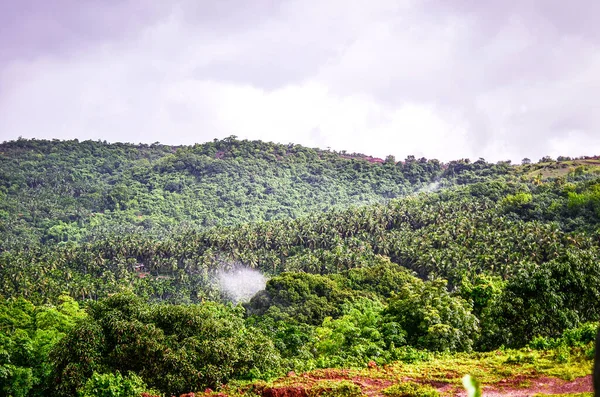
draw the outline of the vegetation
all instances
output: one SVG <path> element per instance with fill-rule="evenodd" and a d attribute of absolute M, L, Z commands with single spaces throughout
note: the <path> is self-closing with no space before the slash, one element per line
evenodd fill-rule
<path fill-rule="evenodd" d="M 412 382 L 405 382 L 403 383 L 399 383 L 388 388 L 383 390 L 383 395 L 391 397 L 439 397 L 439 392 L 431 386 L 422 385 L 418 383 Z"/>
<path fill-rule="evenodd" d="M 366 156 L 341 154 L 292 145 L 239 141 L 231 137 L 200 145 L 175 147 L 156 144 L 151 145 L 113 144 L 98 142 L 17 140 L 0 145 L 0 219 L 3 225 L 0 249 L 46 243 L 91 241 L 115 232 L 145 232 L 157 237 L 184 228 L 202 229 L 216 225 L 229 225 L 268 220 L 293 218 L 352 205 L 373 203 L 407 194 L 431 183 L 443 174 L 440 161 L 409 158 L 403 165 L 371 163 Z"/>
<path fill-rule="evenodd" d="M 86 314 L 71 297 L 60 296 L 58 306 L 46 305 L 37 307 L 23 298 L 0 299 L 0 389 L 6 396 L 42 396 L 46 394 L 51 378 L 52 367 L 49 356 L 51 351 L 57 344 L 73 327 L 78 321 L 82 321 L 86 318 Z"/>
<path fill-rule="evenodd" d="M 462 375 L 470 373 L 483 382 L 500 381 L 504 369 L 568 378 L 588 373 L 600 311 L 600 177 L 595 159 L 545 159 L 537 164 L 459 160 L 447 164 L 410 156 L 402 162 L 287 145 L 229 139 L 189 147 L 24 140 L 0 144 L 0 390 L 10 396 L 166 395 L 220 388 L 229 382 L 269 379 L 291 371 L 382 366 L 415 379 L 420 377 L 403 373 L 408 367 L 438 380 L 433 363 L 441 359 Z M 239 267 L 252 268 L 268 276 L 267 286 L 248 302 L 233 304 L 219 283 L 218 273 Z M 361 395 L 352 382 L 321 385 L 310 390 L 318 395 Z M 436 391 L 406 383 L 388 386 L 386 395 L 430 395 Z M 475 361 L 498 369 L 493 374 L 475 367 Z"/>

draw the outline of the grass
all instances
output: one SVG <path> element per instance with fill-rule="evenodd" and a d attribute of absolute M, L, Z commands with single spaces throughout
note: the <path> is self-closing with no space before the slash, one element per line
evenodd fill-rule
<path fill-rule="evenodd" d="M 454 383 L 459 384 L 464 374 L 470 374 L 485 384 L 497 383 L 508 378 L 529 378 L 541 376 L 548 376 L 566 380 L 570 380 L 590 374 L 592 370 L 592 361 L 586 358 L 583 352 L 574 349 L 569 362 L 558 362 L 554 351 L 514 350 L 498 351 L 486 353 L 463 353 L 440 355 L 430 361 L 411 364 L 396 363 L 392 365 L 388 371 L 392 371 L 396 377 L 416 379 L 421 381 Z"/>
<path fill-rule="evenodd" d="M 402 383 L 398 383 L 392 386 L 382 390 L 383 395 L 389 397 L 438 397 L 440 394 L 436 389 L 429 385 L 423 385 L 418 383 L 412 382 L 404 382 Z"/>
<path fill-rule="evenodd" d="M 528 388 L 533 380 L 540 377 L 550 377 L 569 381 L 592 374 L 593 360 L 588 359 L 583 348 L 572 348 L 568 360 L 561 360 L 553 350 L 543 351 L 526 349 L 516 350 L 501 350 L 484 353 L 439 353 L 430 355 L 430 359 L 411 363 L 397 362 L 382 366 L 362 369 L 319 369 L 302 374 L 282 377 L 270 382 L 258 382 L 236 385 L 231 383 L 225 392 L 229 395 L 249 396 L 258 394 L 257 390 L 267 388 L 298 388 L 306 391 L 307 397 L 322 396 L 332 397 L 336 396 L 357 397 L 363 394 L 394 397 L 414 395 L 433 396 L 436 388 L 443 388 L 449 393 L 462 390 L 462 377 L 468 373 L 475 378 L 483 385 L 491 386 L 495 384 L 517 388 Z M 588 392 L 568 396 L 591 396 Z"/>

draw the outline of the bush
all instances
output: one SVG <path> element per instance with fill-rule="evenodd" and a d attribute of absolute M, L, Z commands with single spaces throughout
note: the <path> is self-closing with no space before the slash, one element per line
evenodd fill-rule
<path fill-rule="evenodd" d="M 531 193 L 519 192 L 513 195 L 507 195 L 501 202 L 501 206 L 509 208 L 517 208 L 524 205 L 531 203 L 533 197 Z"/>
<path fill-rule="evenodd" d="M 559 363 L 568 363 L 570 360 L 570 351 L 568 347 L 564 345 L 561 345 L 554 349 L 554 356 L 555 360 Z"/>
<path fill-rule="evenodd" d="M 563 333 L 562 339 L 567 346 L 576 347 L 586 346 L 587 345 L 595 340 L 598 330 L 598 322 L 587 322 L 576 328 L 568 330 Z"/>
<path fill-rule="evenodd" d="M 405 363 L 409 364 L 428 361 L 432 359 L 433 353 L 423 350 L 417 349 L 411 346 L 403 346 L 398 348 L 393 349 L 393 355 L 394 359 L 401 361 Z"/>
<path fill-rule="evenodd" d="M 372 359 L 380 364 L 387 362 L 390 358 L 381 329 L 381 313 L 384 307 L 378 302 L 364 299 L 360 301 L 342 317 L 334 320 L 329 317 L 325 319 L 321 327 L 316 329 L 318 339 L 315 347 L 320 361 L 324 367 L 331 366 L 360 366 L 365 365 Z"/>
<path fill-rule="evenodd" d="M 362 396 L 362 391 L 359 386 L 349 381 L 321 381 L 309 390 L 308 397 L 358 397 Z"/>
<path fill-rule="evenodd" d="M 125 377 L 118 372 L 115 374 L 112 373 L 102 374 L 95 372 L 88 380 L 82 389 L 79 390 L 79 397 L 139 397 L 141 393 L 158 394 L 160 392 L 153 390 L 149 390 L 146 385 L 140 377 L 132 373 Z"/>
<path fill-rule="evenodd" d="M 336 282 L 325 276 L 303 273 L 283 273 L 272 278 L 268 281 L 265 289 L 253 297 L 246 307 L 250 314 L 265 315 L 272 317 L 277 320 L 283 320 L 300 324 L 321 325 L 326 317 L 338 318 L 341 314 L 341 305 L 352 298 L 351 291 L 341 289 Z"/>
<path fill-rule="evenodd" d="M 595 341 L 597 330 L 598 332 L 598 324 L 594 322 L 583 323 L 580 327 L 565 330 L 559 338 L 554 338 L 538 336 L 534 338 L 529 344 L 530 348 L 538 350 L 545 350 L 558 348 L 559 346 L 574 347 L 585 347 Z"/>
<path fill-rule="evenodd" d="M 424 385 L 413 382 L 403 382 L 384 389 L 383 392 L 384 395 L 390 397 L 437 397 L 440 395 L 438 391 L 429 385 Z"/>
<path fill-rule="evenodd" d="M 529 343 L 529 348 L 537 350 L 546 350 L 554 348 L 561 344 L 561 339 L 551 338 L 547 337 L 537 336 Z"/>
<path fill-rule="evenodd" d="M 525 364 L 523 363 L 534 364 L 536 361 L 536 355 L 521 352 L 517 352 L 514 354 L 509 355 L 505 361 L 505 363 L 510 364 Z"/>
<path fill-rule="evenodd" d="M 578 249 L 569 248 L 560 257 L 546 262 L 541 266 L 536 263 L 524 263 L 513 277 L 509 279 L 500 296 L 496 297 L 481 316 L 483 328 L 486 332 L 480 346 L 487 349 L 493 349 L 502 345 L 513 348 L 522 347 L 533 341 L 536 336 L 555 338 L 560 337 L 566 330 L 579 327 L 588 322 L 597 320 L 600 315 L 600 309 L 596 303 L 600 292 L 600 264 L 597 259 L 597 250 L 582 248 Z M 593 334 L 593 326 L 586 326 L 580 330 L 572 332 L 569 337 L 573 344 L 581 343 L 577 339 L 588 340 Z"/>

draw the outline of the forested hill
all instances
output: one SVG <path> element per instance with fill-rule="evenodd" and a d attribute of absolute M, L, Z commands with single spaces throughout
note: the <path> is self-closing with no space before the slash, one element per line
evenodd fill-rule
<path fill-rule="evenodd" d="M 391 156 L 383 160 L 364 155 L 341 153 L 308 148 L 293 144 L 285 145 L 253 141 L 241 141 L 232 137 L 194 146 L 140 145 L 86 141 L 50 141 L 21 139 L 0 144 L 0 251 L 12 247 L 59 243 L 68 241 L 83 242 L 114 234 L 136 232 L 162 236 L 184 229 L 205 229 L 212 226 L 233 225 L 250 222 L 295 218 L 356 205 L 375 203 L 435 187 L 476 182 L 508 174 L 512 167 L 508 163 L 490 164 L 482 160 L 471 162 L 464 160 L 443 164 L 436 160 L 416 159 L 412 156 L 398 162 Z"/>
<path fill-rule="evenodd" d="M 436 352 L 500 351 L 491 354 L 507 369 L 520 365 L 542 367 L 540 357 L 552 357 L 561 367 L 588 368 L 600 313 L 600 169 L 597 158 L 524 160 L 522 165 L 463 160 L 446 163 L 409 157 L 403 162 L 366 156 L 231 139 L 188 147 L 21 140 L 2 144 L 0 160 L 0 394 L 10 396 L 140 396 L 144 390 L 163 397 L 218 387 L 230 381 L 260 379 L 319 368 L 429 362 Z M 223 274 L 238 280 L 236 286 L 253 283 L 244 274 L 259 276 L 251 299 L 232 306 L 233 290 L 222 279 Z M 102 394 L 97 390 L 129 390 L 129 394 Z M 260 389 L 246 388 L 247 395 L 254 395 Z M 457 373 L 455 360 L 447 373 Z M 507 348 L 528 348 L 514 353 Z"/>
<path fill-rule="evenodd" d="M 600 218 L 600 176 L 594 159 L 565 160 L 515 166 L 462 161 L 443 165 L 434 161 L 372 163 L 365 159 L 348 159 L 339 154 L 253 142 L 227 140 L 199 146 L 175 149 L 162 146 L 144 148 L 96 143 L 18 141 L 5 145 L 4 169 L 3 234 L 5 249 L 0 255 L 0 278 L 4 296 L 23 296 L 36 302 L 52 301 L 65 292 L 78 299 L 99 299 L 123 288 L 132 288 L 137 294 L 151 299 L 186 302 L 223 298 L 214 281 L 215 272 L 238 263 L 274 276 L 286 271 L 328 274 L 359 267 L 368 267 L 385 257 L 425 278 L 437 274 L 457 286 L 465 275 L 489 274 L 507 280 L 529 266 L 540 266 L 560 257 L 560 263 L 571 262 L 575 256 L 590 264 L 599 258 L 598 226 Z M 384 181 L 391 186 L 393 177 L 402 182 L 394 185 L 399 194 L 430 186 L 432 181 L 453 187 L 391 200 L 377 188 Z M 240 223 L 254 214 L 285 216 L 275 208 L 292 197 L 298 214 L 312 213 L 303 217 Z M 319 212 L 324 197 L 336 198 L 336 192 L 328 183 L 339 190 L 337 206 L 351 205 L 355 191 L 359 199 L 385 202 Z M 196 226 L 207 213 L 238 225 L 201 228 Z M 266 193 L 264 185 L 277 183 L 286 194 Z M 260 187 L 263 191 L 253 197 L 235 191 Z M 242 154 L 256 146 L 257 156 Z M 180 180 L 180 191 L 167 188 Z M 233 197 L 243 197 L 249 204 L 237 203 Z M 301 182 L 314 176 L 320 183 Z M 44 156 L 35 146 L 51 150 Z M 369 192 L 360 196 L 356 185 Z M 188 226 L 177 229 L 178 222 L 187 222 Z"/>

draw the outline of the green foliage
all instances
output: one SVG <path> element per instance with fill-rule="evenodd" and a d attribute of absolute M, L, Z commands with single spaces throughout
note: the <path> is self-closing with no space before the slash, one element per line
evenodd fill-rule
<path fill-rule="evenodd" d="M 508 207 L 512 207 L 513 208 L 522 206 L 531 203 L 533 198 L 532 194 L 523 192 L 519 192 L 519 193 L 508 195 L 501 201 L 501 205 Z"/>
<path fill-rule="evenodd" d="M 105 338 L 101 327 L 95 322 L 89 320 L 82 322 L 68 333 L 54 348 L 50 354 L 50 361 L 52 368 L 51 378 L 54 384 L 52 394 L 58 396 L 74 396 L 80 388 L 84 386 L 87 381 L 95 371 L 101 371 L 103 368 L 101 360 L 105 353 Z"/>
<path fill-rule="evenodd" d="M 482 316 L 482 325 L 485 330 L 483 341 L 483 346 L 523 346 L 536 336 L 557 337 L 565 330 L 577 327 L 586 322 L 595 321 L 600 317 L 600 307 L 588 303 L 596 301 L 600 293 L 600 266 L 596 250 L 578 249 L 580 250 L 569 250 L 560 258 L 554 259 L 541 266 L 534 264 L 523 264 L 518 274 L 508 281 L 502 293 Z"/>
<path fill-rule="evenodd" d="M 409 381 L 396 384 L 387 388 L 383 390 L 383 395 L 390 397 L 438 397 L 440 394 L 436 389 L 429 385 L 425 385 Z"/>
<path fill-rule="evenodd" d="M 596 218 L 600 218 L 600 183 L 594 183 L 581 190 L 580 192 L 568 192 L 568 206 L 573 212 L 585 214 Z"/>
<path fill-rule="evenodd" d="M 360 387 L 352 382 L 348 381 L 320 381 L 309 390 L 308 395 L 310 397 L 360 397 L 363 395 Z"/>
<path fill-rule="evenodd" d="M 465 276 L 461 282 L 458 294 L 465 299 L 473 302 L 473 313 L 479 317 L 484 310 L 488 309 L 489 305 L 495 301 L 501 294 L 504 287 L 505 283 L 500 277 L 483 274 L 479 274 L 471 278 Z"/>
<path fill-rule="evenodd" d="M 409 364 L 428 361 L 432 359 L 433 355 L 432 353 L 426 350 L 420 349 L 415 348 L 409 345 L 394 349 L 394 358 L 401 362 Z"/>
<path fill-rule="evenodd" d="M 46 244 L 94 239 L 114 228 L 125 231 L 145 231 L 157 236 L 178 228 L 181 223 L 193 224 L 203 228 L 219 225 L 229 225 L 266 220 L 293 218 L 352 205 L 378 202 L 410 193 L 441 176 L 443 171 L 439 161 L 424 159 L 407 164 L 379 163 L 364 155 L 339 153 L 308 148 L 293 144 L 285 145 L 229 138 L 199 145 L 178 146 L 67 141 L 20 140 L 0 144 L 1 214 L 5 214 L 7 227 L 0 239 L 0 249 L 40 243 Z"/>
<path fill-rule="evenodd" d="M 49 352 L 79 320 L 85 318 L 85 314 L 70 297 L 62 296 L 58 306 L 40 306 L 36 307 L 28 301 L 22 298 L 0 301 L 0 389 L 6 396 L 38 396 L 45 395 L 45 388 L 50 377 L 51 369 L 49 362 Z"/>
<path fill-rule="evenodd" d="M 505 361 L 506 364 L 534 364 L 536 361 L 536 356 L 533 354 L 526 352 L 521 351 L 517 351 L 507 357 Z"/>
<path fill-rule="evenodd" d="M 389 348 L 393 343 L 400 345 L 405 343 L 401 330 L 399 335 L 388 335 L 384 334 L 391 328 L 388 324 L 383 324 L 382 313 L 384 306 L 376 301 L 362 300 L 350 307 L 343 316 L 334 320 L 330 317 L 326 318 L 321 327 L 316 328 L 317 340 L 316 345 L 317 365 L 321 367 L 352 366 L 360 367 L 365 365 L 372 360 L 381 364 L 390 361 L 391 357 Z"/>
<path fill-rule="evenodd" d="M 282 273 L 281 275 L 271 278 L 267 283 L 265 291 L 254 297 L 248 305 L 249 312 L 253 314 L 263 314 L 293 322 L 316 325 L 321 324 L 326 317 L 330 316 L 337 317 L 341 312 L 341 304 L 352 296 L 350 292 L 340 289 L 338 285 L 328 277 L 303 273 Z"/>
<path fill-rule="evenodd" d="M 140 377 L 133 373 L 124 377 L 118 372 L 116 373 L 100 374 L 95 371 L 85 384 L 83 388 L 78 392 L 78 396 L 83 397 L 140 397 L 141 393 L 158 394 L 158 392 L 148 389 L 146 385 Z"/>
<path fill-rule="evenodd" d="M 415 365 L 431 361 L 435 351 L 464 351 L 527 346 L 551 351 L 554 360 L 572 363 L 576 354 L 592 354 L 591 342 L 600 313 L 596 303 L 600 292 L 600 178 L 590 168 L 578 169 L 579 160 L 513 167 L 507 161 L 496 164 L 465 159 L 446 163 L 409 156 L 398 164 L 391 156 L 383 162 L 361 155 L 316 150 L 293 145 L 240 141 L 233 137 L 190 147 L 23 140 L 0 145 L 0 322 L 0 389 L 6 395 L 73 395 L 89 387 L 117 387 L 135 376 L 164 393 L 190 392 L 236 379 L 264 378 L 289 369 L 300 371 L 329 366 L 364 367 L 370 360 L 380 364 L 396 360 Z M 242 264 L 268 275 L 267 287 L 243 307 L 220 304 L 228 298 L 215 282 L 218 271 Z M 541 357 L 536 352 L 503 360 L 529 366 Z M 87 318 L 74 299 L 87 302 L 89 314 Z"/>
<path fill-rule="evenodd" d="M 547 350 L 559 347 L 559 346 L 574 347 L 586 347 L 593 343 L 596 337 L 598 330 L 598 322 L 587 322 L 575 328 L 565 330 L 560 337 L 555 338 L 539 336 L 534 337 L 529 344 L 529 347 L 538 350 Z"/>
<path fill-rule="evenodd" d="M 408 344 L 437 351 L 470 351 L 479 332 L 478 320 L 471 312 L 471 305 L 459 296 L 454 296 L 446 290 L 446 280 L 438 279 L 430 282 L 425 282 L 418 280 L 406 285 L 395 295 L 390 299 L 385 314 L 389 321 L 397 322 L 406 332 Z"/>
<path fill-rule="evenodd" d="M 555 360 L 559 363 L 568 363 L 570 360 L 570 352 L 569 348 L 563 345 L 560 345 L 554 349 Z"/>
<path fill-rule="evenodd" d="M 576 328 L 572 329 L 567 329 L 563 334 L 561 338 L 564 342 L 564 344 L 570 347 L 580 347 L 588 345 L 594 341 L 598 332 L 599 327 L 598 322 L 589 322 L 583 324 Z"/>
<path fill-rule="evenodd" d="M 383 298 L 388 298 L 406 284 L 414 281 L 414 275 L 405 268 L 396 264 L 390 262 L 389 258 L 377 257 L 375 263 L 368 267 L 352 269 L 332 277 L 343 287 L 350 290 L 358 290 L 367 292 Z"/>
<path fill-rule="evenodd" d="M 94 371 L 113 372 L 132 372 L 141 377 L 148 385 L 165 393 L 179 394 L 192 390 L 201 390 L 207 387 L 214 387 L 235 378 L 242 379 L 266 376 L 279 367 L 279 356 L 270 340 L 256 330 L 245 326 L 240 309 L 212 303 L 197 305 L 147 305 L 134 295 L 118 294 L 91 306 L 90 320 L 75 328 L 55 350 L 53 359 L 58 395 L 70 395 L 85 386 Z"/>

